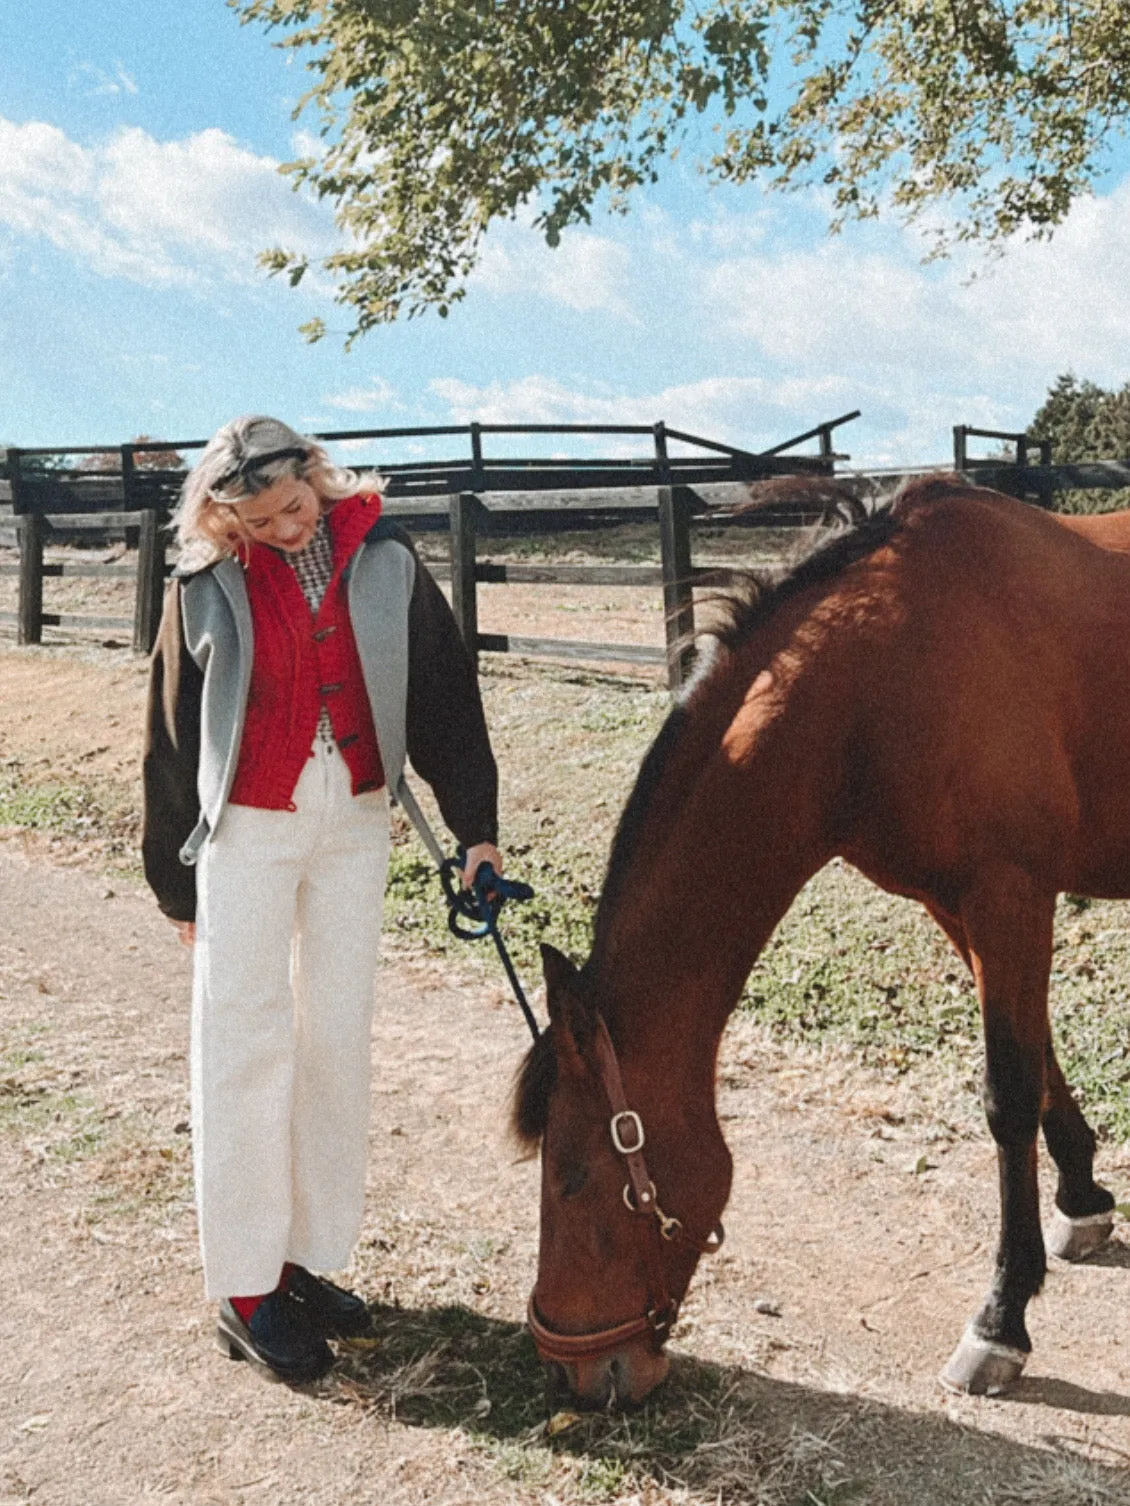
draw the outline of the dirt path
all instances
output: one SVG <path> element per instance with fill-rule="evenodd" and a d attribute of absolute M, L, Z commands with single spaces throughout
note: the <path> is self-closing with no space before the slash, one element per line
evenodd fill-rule
<path fill-rule="evenodd" d="M 547 1442 L 532 1351 L 519 1325 L 535 1262 L 537 1170 L 515 1160 L 503 1133 L 508 1085 L 525 1043 L 519 1015 L 423 965 L 396 958 L 385 968 L 374 1054 L 376 1074 L 368 1219 L 351 1278 L 381 1302 L 376 1345 L 351 1346 L 328 1381 L 305 1393 L 265 1384 L 218 1353 L 200 1288 L 190 1194 L 185 1053 L 188 958 L 144 895 L 12 838 L 0 843 L 0 1288 L 0 1505 L 119 1506 L 132 1502 L 305 1503 L 731 1500 L 817 1506 L 848 1500 L 876 1503 L 1130 1502 L 1130 1329 L 1126 1320 L 1130 1249 L 1121 1239 L 1095 1264 L 1054 1271 L 1032 1318 L 1037 1350 L 1029 1375 L 1006 1401 L 946 1399 L 932 1380 L 985 1283 L 995 1226 L 995 1175 L 984 1135 L 916 1116 L 883 1083 L 834 1060 L 798 1062 L 735 1034 L 727 1046 L 721 1102 L 738 1169 L 724 1252 L 701 1274 L 681 1325 L 675 1378 L 665 1398 L 636 1423 L 578 1422 Z M 1106 1178 L 1124 1194 L 1130 1159 L 1108 1158 Z"/>

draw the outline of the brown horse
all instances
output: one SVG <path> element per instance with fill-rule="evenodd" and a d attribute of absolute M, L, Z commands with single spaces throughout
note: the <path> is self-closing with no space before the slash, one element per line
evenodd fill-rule
<path fill-rule="evenodd" d="M 667 1373 L 662 1347 L 700 1256 L 719 1244 L 732 1163 L 715 1114 L 715 1063 L 721 1034 L 755 960 L 804 882 L 838 854 L 887 891 L 920 899 L 972 970 L 980 996 L 985 1042 L 984 1108 L 999 1152 L 1001 1233 L 990 1289 L 941 1377 L 951 1388 L 996 1392 L 1018 1375 L 1031 1349 L 1024 1309 L 1045 1278 L 1045 1241 L 1039 1222 L 1035 1140 L 1041 1127 L 1059 1175 L 1048 1249 L 1078 1259 L 1109 1237 L 1114 1199 L 1091 1175 L 1095 1141 L 1053 1055 L 1047 1005 L 1056 895 L 1061 892 L 1130 897 L 1130 513 L 1091 519 L 1057 518 L 989 491 L 938 478 L 907 489 L 889 512 L 863 523 L 809 559 L 781 584 L 735 607 L 712 652 L 648 752 L 614 841 L 589 960 L 579 970 L 552 948 L 543 948 L 551 1026 L 525 1062 L 514 1106 L 517 1134 L 542 1148 L 541 1242 L 529 1324 L 552 1377 L 583 1403 L 637 1402 Z"/>

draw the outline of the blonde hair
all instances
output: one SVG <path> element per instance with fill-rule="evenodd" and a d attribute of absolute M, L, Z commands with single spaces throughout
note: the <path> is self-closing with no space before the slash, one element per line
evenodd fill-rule
<path fill-rule="evenodd" d="M 371 470 L 359 473 L 335 465 L 322 445 L 275 419 L 260 415 L 245 415 L 227 422 L 209 440 L 183 485 L 180 500 L 171 520 L 181 552 L 181 563 L 195 569 L 236 553 L 249 537 L 239 516 L 236 505 L 271 486 L 281 478 L 291 476 L 309 483 L 324 507 L 359 492 L 378 492 L 383 486 L 382 478 Z"/>

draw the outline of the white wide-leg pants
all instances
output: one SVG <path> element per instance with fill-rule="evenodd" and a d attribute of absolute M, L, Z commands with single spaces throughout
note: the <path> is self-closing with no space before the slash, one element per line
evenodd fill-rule
<path fill-rule="evenodd" d="M 197 864 L 198 899 L 191 1056 L 193 1148 L 199 1230 L 207 1295 L 212 1298 L 268 1292 L 276 1286 L 285 1260 L 324 1272 L 347 1265 L 362 1219 L 370 1102 L 370 1042 L 374 986 L 389 848 L 387 791 L 353 796 L 345 760 L 318 740 L 294 792 L 293 812 L 229 805 Z"/>

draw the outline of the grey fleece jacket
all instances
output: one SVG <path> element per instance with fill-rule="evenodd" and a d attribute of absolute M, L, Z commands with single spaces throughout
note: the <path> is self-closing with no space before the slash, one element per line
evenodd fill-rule
<path fill-rule="evenodd" d="M 402 793 L 406 756 L 433 789 L 446 823 L 465 846 L 497 838 L 497 775 L 484 720 L 475 672 L 444 597 L 401 531 L 383 519 L 370 530 L 345 569 L 348 606 L 390 794 Z M 177 921 L 195 918 L 195 879 L 191 866 L 221 822 L 237 768 L 253 658 L 252 621 L 242 566 L 230 558 L 173 582 L 168 593 L 151 667 L 144 765 L 143 859 L 147 878 L 163 911 Z"/>

